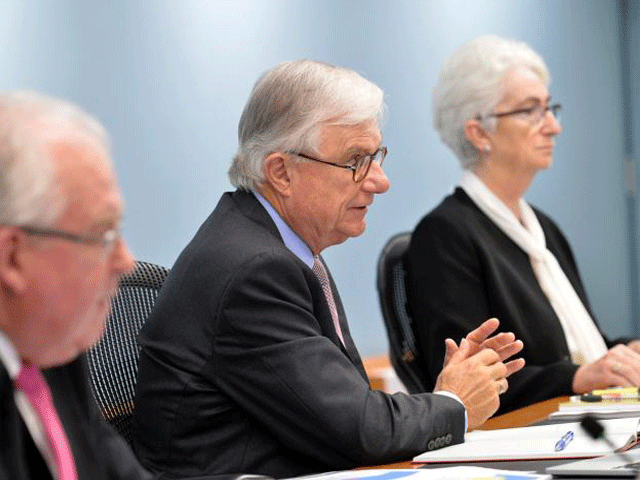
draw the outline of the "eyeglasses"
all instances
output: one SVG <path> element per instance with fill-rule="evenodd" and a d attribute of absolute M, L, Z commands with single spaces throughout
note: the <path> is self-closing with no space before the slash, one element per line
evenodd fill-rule
<path fill-rule="evenodd" d="M 25 233 L 34 236 L 48 238 L 57 238 L 79 244 L 101 247 L 104 254 L 106 255 L 111 252 L 115 244 L 121 237 L 121 232 L 117 229 L 108 230 L 101 234 L 91 235 L 89 234 L 85 235 L 73 233 L 56 229 L 43 228 L 33 226 L 23 225 L 17 227 Z"/>
<path fill-rule="evenodd" d="M 532 126 L 536 126 L 540 125 L 545 117 L 547 112 L 551 111 L 555 119 L 559 121 L 559 115 L 562 107 L 560 103 L 549 106 L 544 106 L 541 104 L 526 108 L 522 108 L 505 112 L 494 113 L 484 116 L 487 117 L 493 117 L 498 118 L 515 115 L 520 115 L 526 118 Z M 481 115 L 478 119 L 482 119 Z"/>
<path fill-rule="evenodd" d="M 388 152 L 387 146 L 381 146 L 373 154 L 356 154 L 352 156 L 343 164 L 339 164 L 323 160 L 301 153 L 293 151 L 285 152 L 288 154 L 297 156 L 309 160 L 329 165 L 340 168 L 352 170 L 353 178 L 354 182 L 358 183 L 366 177 L 373 162 L 374 162 L 381 166 Z"/>

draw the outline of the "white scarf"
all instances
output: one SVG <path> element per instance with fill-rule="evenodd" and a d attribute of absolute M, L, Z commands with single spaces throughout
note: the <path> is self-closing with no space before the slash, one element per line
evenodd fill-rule
<path fill-rule="evenodd" d="M 582 365 L 594 362 L 606 353 L 607 347 L 601 334 L 552 252 L 547 249 L 543 230 L 532 208 L 521 198 L 518 203 L 522 214 L 522 225 L 513 213 L 474 173 L 465 170 L 460 183 L 461 187 L 481 210 L 512 240 L 529 256 L 535 276 L 559 319 L 566 338 L 571 359 L 574 363 Z"/>

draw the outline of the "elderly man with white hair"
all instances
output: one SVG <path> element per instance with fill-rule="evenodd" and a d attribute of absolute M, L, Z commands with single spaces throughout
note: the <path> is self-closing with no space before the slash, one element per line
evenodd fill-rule
<path fill-rule="evenodd" d="M 106 133 L 96 121 L 70 103 L 33 93 L 17 93 L 0 95 L 0 479 L 5 480 L 115 480 L 151 478 L 134 457 L 127 444 L 103 421 L 88 385 L 86 360 L 81 353 L 97 341 L 104 329 L 109 308 L 120 277 L 134 268 L 134 261 L 120 234 L 123 203 L 111 162 Z"/>
<path fill-rule="evenodd" d="M 562 132 L 559 120 L 560 104 L 552 102 L 548 88 L 550 77 L 543 59 L 525 43 L 493 36 L 481 36 L 463 45 L 446 59 L 434 91 L 434 124 L 444 142 L 454 152 L 464 169 L 459 187 L 420 222 L 413 233 L 407 261 L 410 305 L 428 368 L 424 373 L 425 385 L 433 385 L 440 373 L 446 353 L 441 343 L 446 339 L 458 340 L 487 318 L 497 317 L 505 331 L 514 332 L 524 343 L 523 357 L 528 365 L 511 378 L 509 391 L 502 396 L 501 413 L 556 396 L 584 393 L 597 388 L 640 385 L 640 343 L 630 339 L 609 340 L 598 327 L 568 241 L 552 219 L 526 202 L 523 197 L 537 174 L 552 165 L 555 139 Z"/>
<path fill-rule="evenodd" d="M 239 149 L 229 172 L 237 191 L 224 194 L 215 209 L 176 261 L 139 339 L 142 347 L 134 417 L 135 449 L 147 467 L 171 476 L 240 471 L 283 477 L 406 459 L 425 450 L 462 442 L 465 429 L 465 409 L 470 428 L 482 424 L 499 406 L 499 394 L 507 389 L 507 376 L 524 365 L 521 359 L 503 362 L 523 347 L 510 333 L 489 337 L 498 325 L 494 319 L 471 333 L 460 345 L 448 343 L 450 357 L 435 386 L 436 394 L 392 395 L 371 389 L 350 333 L 338 292 L 320 256 L 323 249 L 364 233 L 366 215 L 375 197 L 390 188 L 381 166 L 387 152 L 379 128 L 383 104 L 383 91 L 352 70 L 305 60 L 282 63 L 266 73 L 255 85 L 239 123 Z"/>

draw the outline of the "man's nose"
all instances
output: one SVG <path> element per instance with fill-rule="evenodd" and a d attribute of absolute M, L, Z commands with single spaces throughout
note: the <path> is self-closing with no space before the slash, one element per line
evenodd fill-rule
<path fill-rule="evenodd" d="M 363 182 L 362 188 L 372 193 L 380 194 L 386 192 L 390 187 L 390 183 L 380 164 L 373 161 L 368 172 Z"/>

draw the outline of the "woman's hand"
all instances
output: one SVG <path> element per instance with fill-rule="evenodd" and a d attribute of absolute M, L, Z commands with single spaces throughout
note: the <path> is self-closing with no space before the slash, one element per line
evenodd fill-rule
<path fill-rule="evenodd" d="M 632 341 L 629 345 L 619 344 L 608 350 L 606 354 L 593 363 L 580 366 L 573 377 L 572 390 L 577 394 L 585 393 L 597 389 L 620 386 L 627 387 L 638 387 L 640 383 L 640 354 L 636 348 L 640 349 L 640 341 Z"/>

